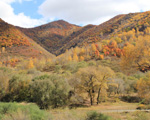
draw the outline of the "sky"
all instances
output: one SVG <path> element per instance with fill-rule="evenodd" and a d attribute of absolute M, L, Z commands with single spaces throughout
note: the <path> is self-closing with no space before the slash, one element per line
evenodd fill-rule
<path fill-rule="evenodd" d="M 92 24 L 97 25 L 102 23 L 117 15 L 122 14 L 126 14 L 130 13 L 139 12 L 149 11 L 150 9 L 150 0 L 0 0 L 0 18 L 9 23 L 13 25 L 22 27 L 29 28 L 41 25 L 50 22 L 62 19 L 70 23 L 83 26 L 88 24 Z"/>

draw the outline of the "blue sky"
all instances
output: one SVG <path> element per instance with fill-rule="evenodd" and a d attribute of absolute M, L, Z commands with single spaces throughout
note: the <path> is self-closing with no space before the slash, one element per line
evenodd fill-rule
<path fill-rule="evenodd" d="M 150 7 L 150 0 L 0 0 L 0 18 L 9 23 L 14 25 L 28 28 L 38 26 L 55 20 L 62 19 L 74 24 L 81 25 L 93 24 L 97 25 L 119 14 L 123 14 L 148 11 Z"/>
<path fill-rule="evenodd" d="M 32 1 L 28 0 L 30 1 L 15 2 L 14 1 L 11 5 L 13 9 L 14 7 L 14 13 L 16 14 L 20 14 L 18 13 L 23 12 L 25 15 L 30 16 L 33 18 L 38 19 L 39 19 L 43 16 L 38 13 L 38 7 L 45 1 L 43 0 L 30 0 Z"/>

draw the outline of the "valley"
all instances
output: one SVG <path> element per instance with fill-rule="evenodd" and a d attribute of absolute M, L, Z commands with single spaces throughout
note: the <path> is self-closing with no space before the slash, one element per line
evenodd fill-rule
<path fill-rule="evenodd" d="M 145 12 L 133 13 L 118 15 L 107 21 L 99 25 L 94 25 L 90 24 L 85 26 L 80 26 L 69 23 L 63 20 L 56 21 L 32 28 L 24 28 L 12 25 L 0 19 L 0 119 L 7 120 L 19 119 L 32 120 L 38 119 L 39 120 L 85 120 L 135 120 L 149 120 L 150 98 L 149 90 L 150 88 L 150 39 L 150 11 Z M 123 112 L 116 112 L 117 110 Z"/>

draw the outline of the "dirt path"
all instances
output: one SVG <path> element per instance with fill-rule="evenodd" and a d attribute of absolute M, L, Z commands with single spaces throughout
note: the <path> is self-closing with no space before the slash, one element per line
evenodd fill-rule
<path fill-rule="evenodd" d="M 98 112 L 105 113 L 114 113 L 127 112 L 132 112 L 141 111 L 146 112 L 150 112 L 150 110 L 139 110 L 136 109 L 132 110 L 101 110 Z"/>

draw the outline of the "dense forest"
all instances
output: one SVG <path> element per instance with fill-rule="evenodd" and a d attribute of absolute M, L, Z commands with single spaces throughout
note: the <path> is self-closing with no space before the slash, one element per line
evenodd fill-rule
<path fill-rule="evenodd" d="M 150 86 L 150 39 L 150 20 L 149 22 L 150 12 L 145 12 L 143 13 L 137 13 L 117 16 L 106 22 L 98 26 L 90 25 L 83 27 L 81 27 L 69 24 L 63 21 L 54 22 L 40 27 L 29 29 L 19 28 L 8 24 L 1 20 L 0 21 L 0 91 L 0 119 L 5 120 L 12 120 L 16 119 L 21 120 L 47 120 L 56 119 L 59 111 L 69 109 L 77 109 L 79 110 L 85 108 L 86 112 L 78 117 L 77 112 L 74 112 L 75 116 L 68 112 L 71 120 L 117 120 L 122 119 L 112 115 L 99 113 L 96 108 L 94 109 L 91 107 L 96 107 L 105 104 L 136 104 L 135 109 L 150 109 L 150 92 L 149 94 Z M 130 119 L 137 120 L 142 120 L 145 115 L 145 120 L 149 120 L 149 113 L 126 113 Z M 64 120 L 67 119 L 65 115 L 60 119 Z M 87 110 L 92 108 L 94 111 L 87 112 Z M 49 51 L 56 55 L 53 55 L 47 51 Z"/>

